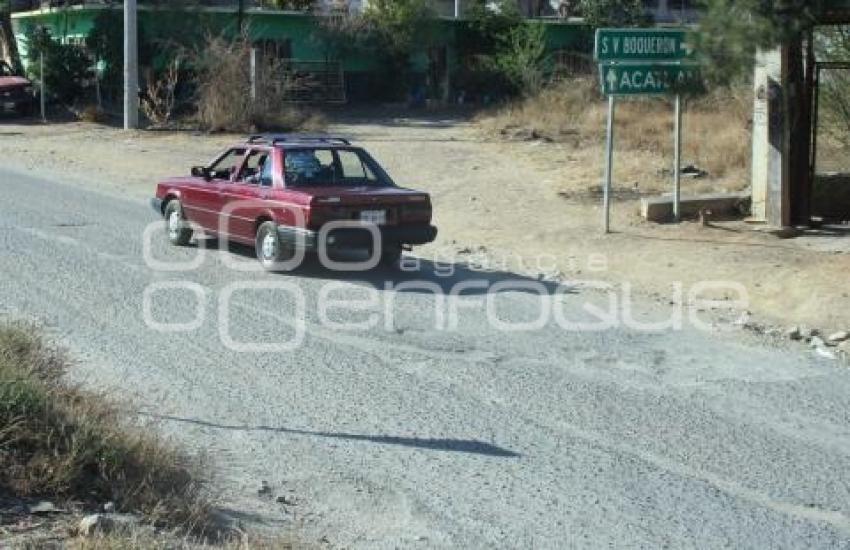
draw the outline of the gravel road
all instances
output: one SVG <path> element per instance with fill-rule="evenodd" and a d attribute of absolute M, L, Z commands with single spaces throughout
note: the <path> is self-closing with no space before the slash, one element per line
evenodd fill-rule
<path fill-rule="evenodd" d="M 0 314 L 41 320 L 81 357 L 74 378 L 127 400 L 129 409 L 205 457 L 216 472 L 213 482 L 229 514 L 258 529 L 293 529 L 302 539 L 355 548 L 563 548 L 568 547 L 821 548 L 850 546 L 850 370 L 837 363 L 743 339 L 689 328 L 677 331 L 641 331 L 625 328 L 591 332 L 566 331 L 552 320 L 538 330 L 505 332 L 488 323 L 487 300 L 503 321 L 529 321 L 551 298 L 515 289 L 533 281 L 507 273 L 481 274 L 458 265 L 450 277 L 425 261 L 417 273 L 334 274 L 312 264 L 293 276 L 231 270 L 229 259 L 252 263 L 249 251 L 209 251 L 198 269 L 178 273 L 154 269 L 145 261 L 143 233 L 156 216 L 142 199 L 106 194 L 0 169 Z M 359 310 L 337 307 L 326 314 L 333 321 L 377 321 L 376 327 L 345 331 L 322 322 L 317 305 L 321 293 L 380 301 L 380 307 Z M 417 280 L 446 291 L 473 279 L 483 283 L 464 292 L 455 330 L 434 328 L 444 303 Z M 603 296 L 579 290 L 561 295 L 564 311 L 575 318 L 592 319 L 582 306 L 603 304 Z M 239 352 L 222 342 L 284 342 L 303 328 L 303 342 L 291 351 Z M 167 247 L 160 232 L 152 236 L 150 253 L 161 262 L 190 261 L 199 251 Z M 145 319 L 185 325 L 183 333 L 155 331 Z M 633 315 L 644 320 L 664 312 L 636 303 Z M 272 282 L 278 289 L 256 288 Z"/>

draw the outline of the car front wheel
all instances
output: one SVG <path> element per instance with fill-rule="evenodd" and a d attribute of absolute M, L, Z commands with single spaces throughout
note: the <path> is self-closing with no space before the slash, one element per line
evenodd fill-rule
<path fill-rule="evenodd" d="M 184 246 L 188 244 L 191 239 L 193 232 L 184 216 L 181 203 L 177 200 L 171 200 L 166 206 L 164 213 L 165 220 L 168 237 L 170 243 L 177 246 Z"/>

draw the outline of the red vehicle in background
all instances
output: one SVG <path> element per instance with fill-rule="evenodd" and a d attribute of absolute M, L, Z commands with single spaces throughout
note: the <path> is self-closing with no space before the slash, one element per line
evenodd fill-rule
<path fill-rule="evenodd" d="M 379 254 L 379 263 L 386 265 L 396 265 L 404 249 L 434 241 L 438 230 L 431 224 L 432 208 L 428 193 L 398 187 L 374 159 L 362 148 L 353 146 L 344 138 L 326 136 L 258 135 L 223 152 L 208 166 L 193 167 L 190 176 L 172 178 L 159 183 L 151 205 L 165 220 L 169 241 L 175 245 L 188 245 L 195 227 L 229 241 L 255 246 L 259 262 L 271 271 L 294 256 L 299 248 L 311 253 L 320 249 L 320 238 L 328 249 L 368 249 Z M 374 249 L 375 233 L 380 235 L 380 252 Z"/>
<path fill-rule="evenodd" d="M 32 83 L 27 79 L 14 73 L 10 66 L 4 61 L 0 59 L 0 112 L 7 112 L 11 111 L 26 116 L 31 114 L 34 106 L 34 91 Z"/>

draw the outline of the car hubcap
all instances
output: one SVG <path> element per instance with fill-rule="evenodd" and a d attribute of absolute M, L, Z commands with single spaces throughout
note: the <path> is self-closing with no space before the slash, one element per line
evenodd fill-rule
<path fill-rule="evenodd" d="M 275 246 L 276 244 L 274 236 L 272 233 L 267 233 L 264 237 L 262 243 L 262 254 L 265 259 L 273 259 L 275 252 Z"/>
<path fill-rule="evenodd" d="M 178 236 L 181 228 L 182 220 L 180 215 L 178 211 L 173 211 L 170 215 L 168 221 L 168 227 L 169 235 L 172 239 L 176 239 Z"/>

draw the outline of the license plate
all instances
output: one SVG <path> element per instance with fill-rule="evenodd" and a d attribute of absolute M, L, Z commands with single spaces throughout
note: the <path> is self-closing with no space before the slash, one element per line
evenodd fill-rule
<path fill-rule="evenodd" d="M 360 220 L 364 222 L 378 225 L 382 225 L 386 223 L 386 210 L 366 210 L 360 212 Z"/>

